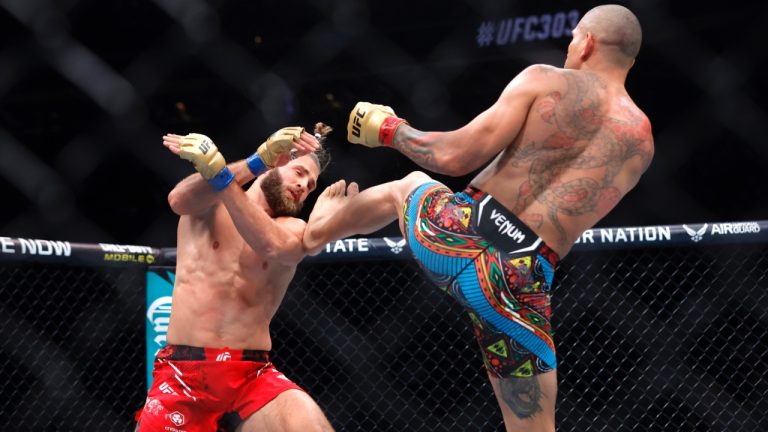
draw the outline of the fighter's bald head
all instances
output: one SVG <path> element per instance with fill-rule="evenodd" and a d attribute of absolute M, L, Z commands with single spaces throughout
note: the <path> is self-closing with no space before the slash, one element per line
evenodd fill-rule
<path fill-rule="evenodd" d="M 591 32 L 599 43 L 609 48 L 605 52 L 607 57 L 615 63 L 624 65 L 631 64 L 637 56 L 640 49 L 642 38 L 642 32 L 640 24 L 636 16 L 627 8 L 619 5 L 612 4 L 598 6 L 590 10 L 583 16 L 578 25 L 582 32 Z"/>

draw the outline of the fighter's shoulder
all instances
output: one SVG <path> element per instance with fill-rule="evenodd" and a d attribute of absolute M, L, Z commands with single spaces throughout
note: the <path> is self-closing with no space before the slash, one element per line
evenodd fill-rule
<path fill-rule="evenodd" d="M 653 142 L 653 136 L 651 122 L 646 113 L 629 98 L 628 99 L 632 103 L 623 103 L 628 106 L 625 110 L 627 119 L 626 120 L 627 123 L 636 125 L 638 137 L 645 141 L 649 141 L 652 146 Z"/>
<path fill-rule="evenodd" d="M 552 74 L 561 73 L 565 71 L 565 69 L 546 64 L 537 63 L 530 65 L 523 70 L 525 72 L 535 74 L 551 75 Z"/>
<path fill-rule="evenodd" d="M 557 67 L 545 64 L 534 64 L 527 67 L 521 71 L 519 75 L 527 79 L 534 79 L 532 78 L 545 79 L 554 78 L 562 75 L 566 70 L 562 68 Z"/>
<path fill-rule="evenodd" d="M 526 87 L 535 90 L 543 90 L 551 87 L 561 82 L 562 77 L 565 72 L 564 69 L 544 64 L 534 64 L 525 68 L 514 78 L 510 84 L 511 87 Z"/>

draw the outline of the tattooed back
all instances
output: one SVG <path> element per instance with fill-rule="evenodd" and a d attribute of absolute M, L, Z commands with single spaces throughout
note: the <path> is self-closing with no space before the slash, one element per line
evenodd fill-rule
<path fill-rule="evenodd" d="M 590 71 L 564 69 L 535 64 L 514 79 L 491 110 L 509 111 L 508 122 L 520 122 L 515 135 L 510 137 L 507 147 L 472 180 L 473 185 L 490 193 L 528 225 L 563 257 L 583 231 L 593 226 L 613 208 L 637 182 L 650 163 L 654 150 L 650 122 L 628 95 L 623 85 Z M 515 113 L 521 111 L 512 105 L 520 102 L 513 97 L 505 97 L 505 93 L 518 94 L 524 92 L 533 92 L 527 103 L 527 114 L 518 120 Z M 501 114 L 496 121 L 506 121 Z"/>

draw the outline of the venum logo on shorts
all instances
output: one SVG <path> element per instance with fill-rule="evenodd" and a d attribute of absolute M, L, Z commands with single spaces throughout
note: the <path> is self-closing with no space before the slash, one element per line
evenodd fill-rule
<path fill-rule="evenodd" d="M 492 210 L 490 218 L 498 228 L 499 234 L 507 236 L 518 243 L 521 243 L 525 240 L 526 236 L 516 225 L 509 220 L 502 214 L 494 209 Z"/>
<path fill-rule="evenodd" d="M 399 254 L 403 249 L 403 248 L 406 244 L 406 239 L 404 238 L 396 242 L 387 238 L 388 237 L 384 237 L 383 239 L 388 246 L 389 246 L 391 251 L 395 254 Z"/>
<path fill-rule="evenodd" d="M 230 352 L 226 351 L 228 352 L 224 352 L 217 355 L 216 360 L 216 361 L 220 362 L 227 361 L 231 360 L 232 356 L 231 356 Z"/>
<path fill-rule="evenodd" d="M 696 230 L 693 229 L 684 224 L 682 225 L 684 230 L 691 236 L 691 241 L 698 242 L 702 240 L 703 236 L 706 232 L 707 226 L 709 225 L 705 223 L 700 229 Z"/>
<path fill-rule="evenodd" d="M 477 213 L 476 222 L 478 231 L 497 247 L 509 253 L 517 253 L 531 251 L 538 247 L 542 240 L 528 227 L 490 195 L 486 195 L 474 204 L 473 212 Z"/>

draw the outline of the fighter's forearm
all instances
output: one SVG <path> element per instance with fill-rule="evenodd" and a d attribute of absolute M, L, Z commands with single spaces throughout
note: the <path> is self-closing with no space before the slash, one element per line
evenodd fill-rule
<path fill-rule="evenodd" d="M 501 150 L 502 143 L 495 143 L 487 129 L 496 129 L 498 124 L 487 120 L 489 116 L 487 111 L 462 128 L 445 132 L 424 132 L 411 127 L 405 119 L 396 116 L 391 107 L 367 102 L 358 102 L 350 114 L 347 130 L 347 140 L 351 143 L 364 145 L 371 148 L 383 146 L 395 148 L 423 168 L 433 172 L 455 176 L 467 174 L 478 168 Z"/>
<path fill-rule="evenodd" d="M 465 173 L 462 163 L 454 157 L 457 148 L 450 138 L 449 132 L 426 132 L 420 131 L 408 125 L 404 124 L 397 129 L 392 141 L 391 146 L 399 151 L 421 167 L 432 172 L 449 175 L 461 175 Z"/>
<path fill-rule="evenodd" d="M 305 251 L 308 255 L 317 255 L 327 243 L 357 234 L 365 234 L 365 230 L 356 226 L 355 222 L 358 222 L 355 218 L 351 217 L 351 213 L 346 213 L 344 209 L 342 212 L 337 212 L 320 216 L 311 215 L 304 233 L 302 244 Z"/>
<path fill-rule="evenodd" d="M 303 256 L 300 239 L 283 228 L 261 207 L 248 198 L 244 190 L 236 185 L 230 185 L 218 193 L 220 198 L 240 235 L 251 248 L 265 258 L 285 262 L 298 262 Z"/>
<path fill-rule="evenodd" d="M 369 188 L 350 198 L 341 206 L 322 207 L 320 199 L 310 215 L 303 237 L 303 246 L 308 255 L 315 255 L 329 242 L 354 235 L 371 233 L 384 227 L 397 219 L 398 208 L 392 199 L 392 188 L 394 183 L 390 182 Z"/>
<path fill-rule="evenodd" d="M 188 215 L 201 214 L 210 208 L 219 201 L 219 195 L 213 190 L 208 182 L 197 172 L 188 176 L 176 185 L 176 187 L 170 192 L 168 197 L 169 203 L 173 211 L 179 215 Z M 253 179 L 254 177 L 244 160 L 240 160 L 227 165 L 234 175 L 236 184 L 242 185 Z"/>

